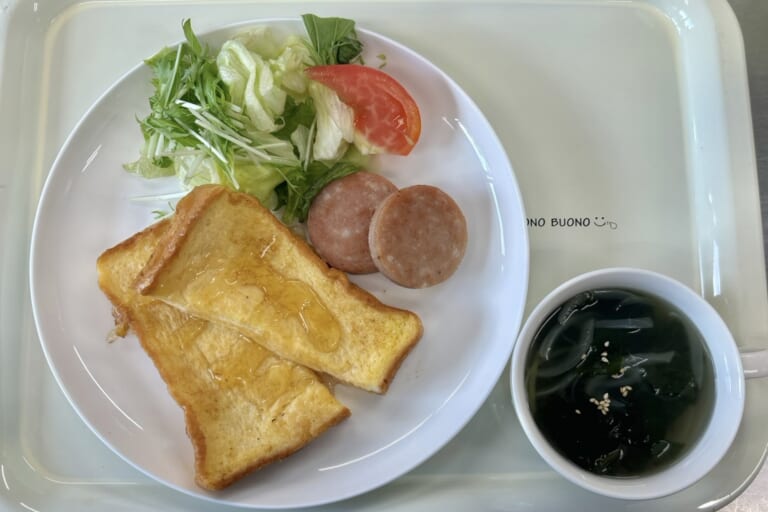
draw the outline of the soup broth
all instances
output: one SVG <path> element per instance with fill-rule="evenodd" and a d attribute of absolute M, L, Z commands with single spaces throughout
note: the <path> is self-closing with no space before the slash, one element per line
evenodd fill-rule
<path fill-rule="evenodd" d="M 550 315 L 537 333 L 527 356 L 526 387 L 533 418 L 542 433 L 559 453 L 581 467 L 596 474 L 619 477 L 646 475 L 659 470 L 678 460 L 702 433 L 709 421 L 714 400 L 712 362 L 699 332 L 683 314 L 665 301 L 639 292 L 621 289 L 602 289 L 582 293 L 563 304 Z"/>

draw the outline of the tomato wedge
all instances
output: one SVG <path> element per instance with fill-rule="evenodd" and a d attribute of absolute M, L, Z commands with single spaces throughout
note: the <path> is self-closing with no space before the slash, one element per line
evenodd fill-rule
<path fill-rule="evenodd" d="M 371 144 L 384 152 L 402 155 L 409 154 L 419 139 L 421 131 L 421 119 L 418 106 L 406 89 L 395 79 L 386 73 L 378 69 L 356 64 L 312 66 L 307 71 L 309 78 L 321 83 L 335 91 L 339 98 L 355 112 L 355 130 Z"/>

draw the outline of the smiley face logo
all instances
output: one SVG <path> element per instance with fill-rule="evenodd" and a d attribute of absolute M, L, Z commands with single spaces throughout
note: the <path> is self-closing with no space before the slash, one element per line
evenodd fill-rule
<path fill-rule="evenodd" d="M 607 220 L 605 216 L 595 216 L 594 219 L 593 225 L 597 227 L 607 227 L 612 230 L 616 230 L 618 226 L 617 223 L 613 221 Z"/>

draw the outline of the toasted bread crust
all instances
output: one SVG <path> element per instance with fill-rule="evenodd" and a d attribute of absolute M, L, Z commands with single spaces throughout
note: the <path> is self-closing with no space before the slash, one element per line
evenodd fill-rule
<path fill-rule="evenodd" d="M 215 384 L 206 387 L 206 376 L 199 375 L 206 369 L 195 365 L 193 358 L 185 359 L 186 350 L 178 347 L 195 346 L 199 338 L 215 345 L 219 341 L 233 347 L 245 338 L 225 327 L 211 326 L 205 321 L 193 318 L 157 300 L 139 295 L 133 285 L 136 276 L 170 225 L 169 221 L 161 221 L 104 252 L 97 260 L 99 286 L 110 300 L 120 324 L 133 330 L 165 382 L 170 394 L 183 410 L 187 432 L 194 449 L 195 482 L 201 487 L 210 490 L 223 489 L 247 474 L 299 450 L 309 442 L 350 415 L 349 409 L 336 401 L 315 373 L 286 361 L 282 362 L 259 347 L 257 354 L 273 364 L 282 365 L 291 376 L 299 376 L 300 380 L 289 388 L 288 409 L 297 403 L 295 413 L 282 409 L 291 421 L 284 422 L 264 417 L 242 418 L 247 422 L 256 422 L 264 427 L 256 433 L 269 436 L 271 432 L 280 431 L 276 438 L 284 441 L 274 450 L 267 441 L 262 451 L 252 437 L 227 439 L 228 433 L 220 431 L 228 424 L 219 425 L 211 419 L 223 415 L 225 420 L 236 422 L 241 408 L 246 413 L 253 410 L 243 406 L 245 402 L 241 391 L 234 390 L 235 399 L 231 399 L 232 390 Z M 230 460 L 229 446 L 250 450 L 245 460 Z M 274 384 L 268 375 L 251 379 L 253 386 Z M 221 388 L 222 406 L 217 398 L 206 402 L 209 393 L 218 394 Z M 310 418 L 303 417 L 301 411 L 304 405 Z M 256 350 L 256 345 L 249 341 L 249 346 Z M 225 442 L 220 441 L 219 436 L 224 436 Z M 165 343 L 166 338 L 174 343 Z"/>
<path fill-rule="evenodd" d="M 130 294 L 130 290 L 123 290 L 111 283 L 112 277 L 108 275 L 110 271 L 108 261 L 113 258 L 119 257 L 120 253 L 134 251 L 137 245 L 144 241 L 151 240 L 153 248 L 164 232 L 166 232 L 170 224 L 170 219 L 164 219 L 155 223 L 104 251 L 97 259 L 98 283 L 101 290 L 112 303 L 112 315 L 115 322 L 115 334 L 120 337 L 125 337 L 131 328 L 132 316 L 132 309 L 125 294 Z"/>
<path fill-rule="evenodd" d="M 423 329 L 420 319 L 412 312 L 386 305 L 369 293 L 351 282 L 346 274 L 330 267 L 313 251 L 311 247 L 277 219 L 252 196 L 234 192 L 218 185 L 205 185 L 196 188 L 178 203 L 174 220 L 136 281 L 136 286 L 140 293 L 158 298 L 192 314 L 213 321 L 225 323 L 253 338 L 281 356 L 318 371 L 328 373 L 343 382 L 377 393 L 385 393 L 405 358 L 421 337 Z M 317 293 L 342 300 L 354 308 L 353 315 L 366 314 L 382 323 L 390 321 L 398 323 L 403 332 L 376 332 L 373 324 L 364 327 L 373 332 L 367 336 L 368 354 L 375 358 L 386 358 L 386 368 L 378 369 L 377 375 L 351 375 L 326 364 L 329 359 L 320 354 L 316 360 L 270 339 L 264 340 L 255 335 L 261 328 L 230 316 L 228 312 L 190 305 L 184 296 L 172 297 L 160 288 L 161 283 L 176 279 L 170 274 L 186 269 L 183 250 L 196 229 L 209 229 L 212 236 L 217 236 L 219 228 L 206 225 L 209 211 L 222 199 L 236 212 L 238 206 L 243 206 L 270 229 L 272 235 L 286 245 L 314 284 L 319 283 L 315 289 Z M 392 349 L 385 353 L 374 353 L 373 340 L 383 340 L 397 337 Z M 350 345 L 353 352 L 356 340 L 343 340 Z M 351 320 L 345 316 L 342 320 L 359 323 L 355 318 Z M 237 225 L 238 230 L 250 228 Z M 364 367 L 367 363 L 359 362 L 358 366 Z M 326 305 L 332 309 L 333 305 L 326 301 Z"/>

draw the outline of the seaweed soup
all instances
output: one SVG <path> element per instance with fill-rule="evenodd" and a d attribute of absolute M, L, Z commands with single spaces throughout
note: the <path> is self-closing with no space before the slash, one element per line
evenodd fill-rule
<path fill-rule="evenodd" d="M 681 458 L 704 431 L 710 418 L 714 400 L 712 361 L 699 332 L 675 307 L 656 297 L 626 289 L 601 289 L 581 293 L 563 304 L 550 315 L 536 334 L 527 357 L 526 388 L 533 418 L 542 433 L 559 453 L 584 469 L 599 475 L 618 477 L 644 476 L 663 469 Z"/>

